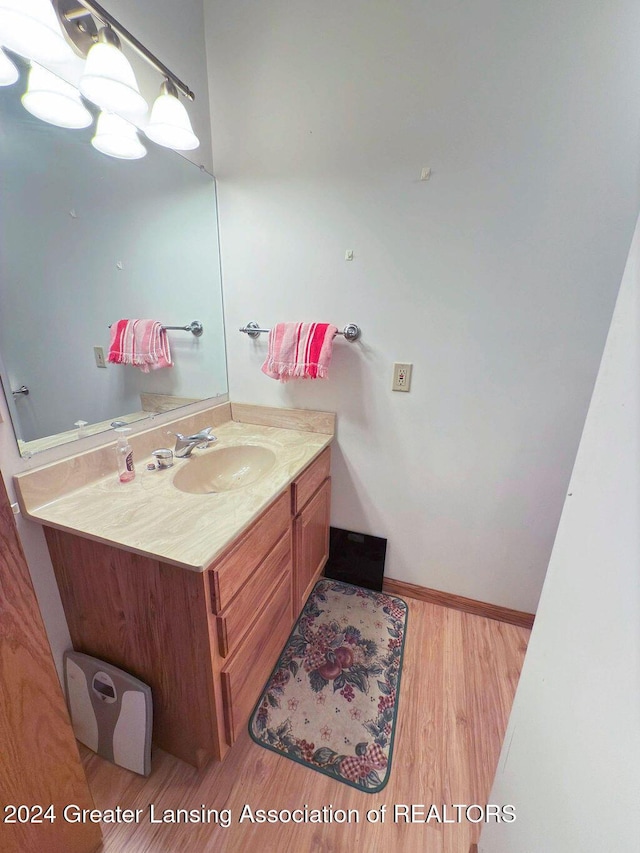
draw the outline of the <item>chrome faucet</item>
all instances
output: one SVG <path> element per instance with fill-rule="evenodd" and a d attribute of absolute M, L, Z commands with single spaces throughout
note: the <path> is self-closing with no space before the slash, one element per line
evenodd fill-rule
<path fill-rule="evenodd" d="M 212 427 L 206 427 L 196 434 L 187 437 L 180 433 L 173 433 L 176 437 L 176 442 L 174 452 L 175 457 L 180 458 L 189 458 L 194 448 L 199 447 L 205 447 L 217 441 L 217 437 L 212 432 Z"/>

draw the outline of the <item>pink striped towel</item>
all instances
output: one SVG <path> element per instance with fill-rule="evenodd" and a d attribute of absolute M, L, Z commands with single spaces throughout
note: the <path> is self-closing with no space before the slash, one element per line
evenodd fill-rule
<path fill-rule="evenodd" d="M 266 375 L 284 382 L 298 378 L 327 378 L 334 336 L 337 332 L 337 326 L 321 323 L 278 323 L 269 331 L 268 352 L 262 370 Z"/>
<path fill-rule="evenodd" d="M 147 373 L 151 370 L 172 366 L 169 343 L 166 331 L 159 322 L 152 320 L 128 319 L 122 319 L 111 326 L 111 338 L 108 359 L 110 363 L 127 364 L 139 367 L 141 371 Z"/>

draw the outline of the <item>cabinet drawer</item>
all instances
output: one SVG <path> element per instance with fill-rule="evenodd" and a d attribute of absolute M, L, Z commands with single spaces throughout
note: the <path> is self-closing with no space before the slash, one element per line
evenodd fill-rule
<path fill-rule="evenodd" d="M 213 612 L 218 613 L 227 607 L 235 595 L 278 540 L 290 527 L 290 493 L 286 491 L 274 502 L 239 540 L 228 554 L 219 559 L 209 571 Z"/>
<path fill-rule="evenodd" d="M 277 587 L 258 619 L 247 635 L 243 643 L 225 665 L 221 672 L 224 705 L 225 731 L 228 742 L 231 746 L 246 723 L 264 685 L 288 637 L 292 627 L 291 598 L 291 578 L 288 574 Z"/>
<path fill-rule="evenodd" d="M 256 615 L 261 609 L 266 599 L 270 596 L 285 574 L 291 575 L 291 537 L 288 531 L 281 538 L 253 574 L 226 610 L 219 614 L 216 619 L 220 655 L 225 658 L 233 651 L 251 625 Z"/>
<path fill-rule="evenodd" d="M 294 516 L 301 511 L 301 510 L 320 485 L 330 475 L 330 447 L 327 447 L 302 473 L 293 483 L 292 498 L 292 509 Z"/>

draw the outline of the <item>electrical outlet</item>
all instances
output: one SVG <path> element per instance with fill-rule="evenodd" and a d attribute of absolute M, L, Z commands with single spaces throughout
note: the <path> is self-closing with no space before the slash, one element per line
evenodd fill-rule
<path fill-rule="evenodd" d="M 394 363 L 392 390 L 409 392 L 411 383 L 412 363 Z"/>
<path fill-rule="evenodd" d="M 94 349 L 94 355 L 97 368 L 106 368 L 106 363 L 104 351 L 103 347 L 96 346 L 92 349 Z"/>

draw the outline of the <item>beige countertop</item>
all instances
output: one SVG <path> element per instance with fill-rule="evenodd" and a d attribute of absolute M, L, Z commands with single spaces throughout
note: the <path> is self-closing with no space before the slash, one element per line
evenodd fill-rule
<path fill-rule="evenodd" d="M 303 429 L 264 425 L 265 420 L 280 424 L 287 421 L 285 410 L 238 406 L 238 417 L 259 421 L 252 424 L 230 419 L 218 422 L 234 410 L 231 404 L 213 410 L 199 416 L 198 428 L 212 423 L 218 440 L 211 448 L 194 450 L 191 459 L 177 459 L 171 469 L 147 471 L 146 465 L 151 459 L 149 447 L 167 444 L 136 436 L 130 440 L 135 452 L 136 478 L 125 485 L 118 481 L 114 445 L 26 472 L 15 477 L 21 510 L 29 518 L 47 525 L 195 571 L 203 571 L 271 503 L 333 439 L 333 415 L 318 412 L 320 428 L 326 431 L 328 422 L 332 431 L 314 432 L 313 413 L 292 410 L 291 426 L 304 425 Z M 217 449 L 245 444 L 259 445 L 273 450 L 276 458 L 272 469 L 255 483 L 234 490 L 208 494 L 192 494 L 178 490 L 172 483 L 173 478 L 185 465 L 198 465 L 198 458 L 215 453 Z M 138 447 L 147 451 L 141 457 Z M 179 419 L 173 426 L 180 428 Z"/>

